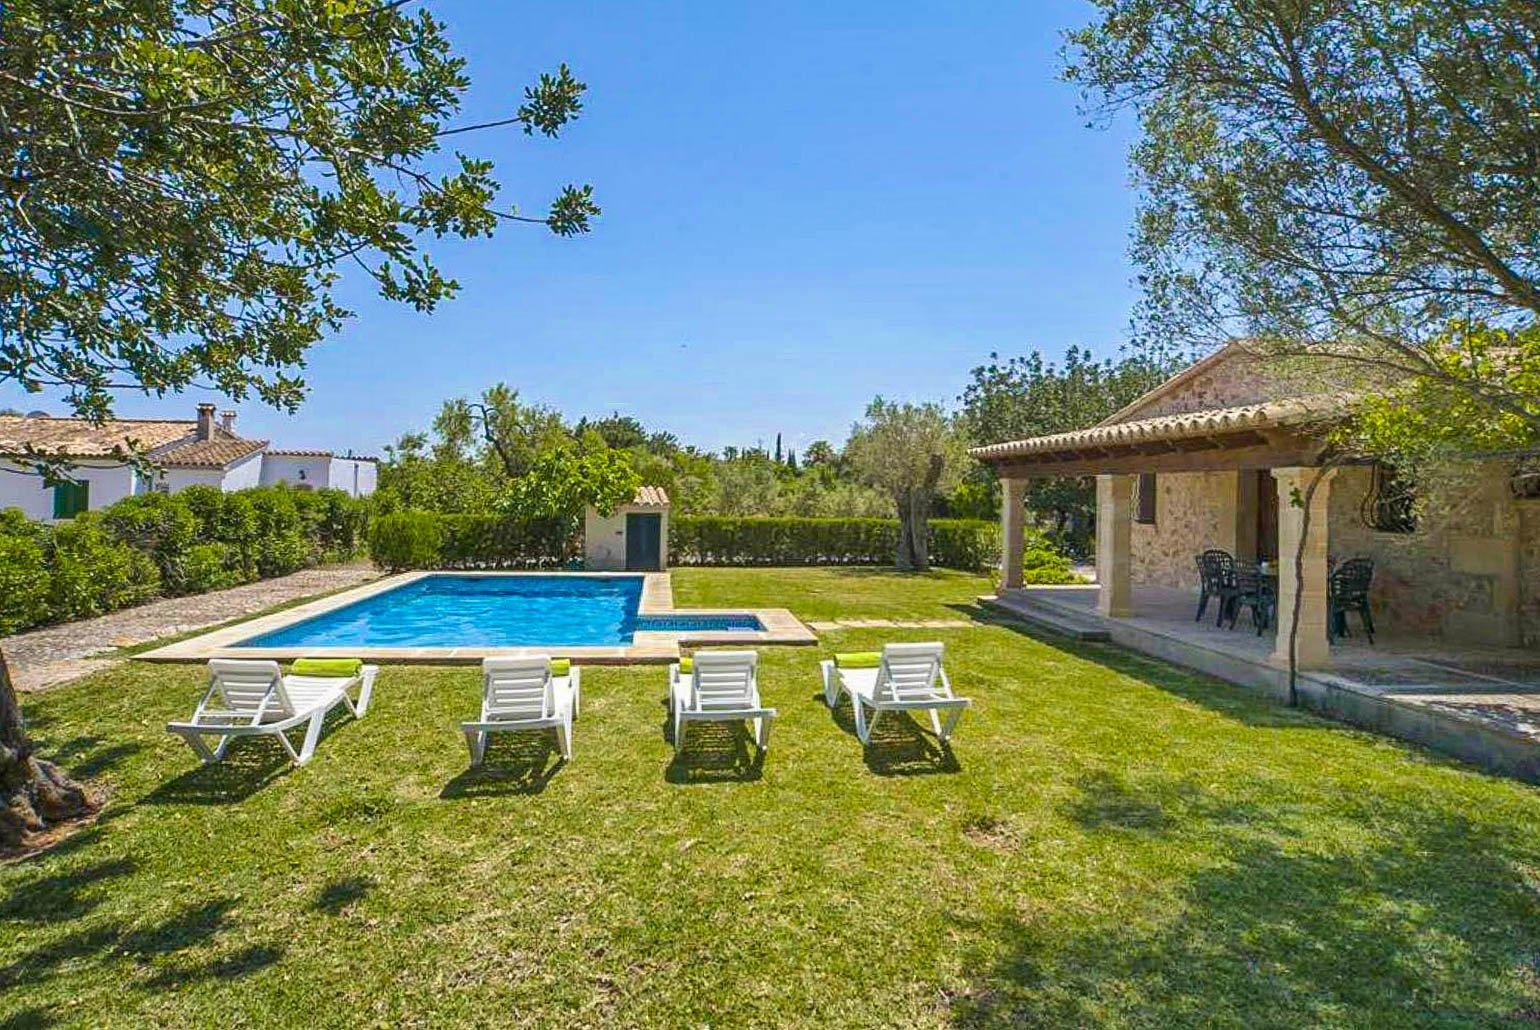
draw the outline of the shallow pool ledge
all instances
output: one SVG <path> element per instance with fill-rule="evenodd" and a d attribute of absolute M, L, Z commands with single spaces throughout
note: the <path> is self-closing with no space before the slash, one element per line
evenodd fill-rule
<path fill-rule="evenodd" d="M 437 573 L 422 571 L 384 577 L 363 586 L 224 627 L 133 656 L 135 660 L 150 662 L 202 662 L 212 658 L 243 658 L 287 661 L 300 657 L 354 657 L 382 663 L 477 664 L 485 657 L 543 655 L 575 659 L 585 664 L 670 663 L 678 658 L 681 646 L 740 645 L 811 645 L 817 643 L 816 634 L 786 609 L 674 609 L 671 582 L 669 573 L 646 573 L 639 608 L 640 615 L 721 616 L 752 615 L 763 628 L 759 630 L 636 630 L 631 644 L 580 646 L 558 644 L 517 646 L 397 647 L 242 646 L 241 641 L 253 639 L 399 588 Z M 510 576 L 554 574 L 550 573 L 454 572 L 458 575 Z M 592 577 L 636 573 L 572 573 Z"/>

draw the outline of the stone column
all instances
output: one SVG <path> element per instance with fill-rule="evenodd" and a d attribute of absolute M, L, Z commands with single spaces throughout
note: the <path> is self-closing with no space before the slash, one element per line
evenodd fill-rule
<path fill-rule="evenodd" d="M 1135 477 L 1131 475 L 1097 475 L 1097 576 L 1099 585 L 1098 612 L 1107 617 L 1125 617 L 1132 614 L 1131 583 L 1131 544 L 1132 508 Z"/>
<path fill-rule="evenodd" d="M 1002 536 L 1001 589 L 1020 589 L 1023 585 L 1022 560 L 1024 541 L 1024 492 L 1027 480 L 1017 478 L 1001 478 L 1002 498 L 1001 518 Z"/>
<path fill-rule="evenodd" d="M 1279 545 L 1276 644 L 1269 663 L 1286 669 L 1296 593 L 1301 597 L 1296 655 L 1299 669 L 1324 668 L 1331 662 L 1327 633 L 1328 606 L 1327 599 L 1330 482 L 1337 471 L 1303 467 L 1273 468 L 1278 494 Z M 1302 578 L 1296 580 L 1294 561 L 1304 526 L 1305 508 L 1301 505 L 1312 480 L 1320 480 L 1311 499 L 1309 533 L 1305 543 Z"/>

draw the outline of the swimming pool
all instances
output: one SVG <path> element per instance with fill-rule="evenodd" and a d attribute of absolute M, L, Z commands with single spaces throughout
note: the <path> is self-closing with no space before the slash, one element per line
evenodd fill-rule
<path fill-rule="evenodd" d="M 446 648 L 540 646 L 611 646 L 632 644 L 635 632 L 760 631 L 765 627 L 751 614 L 701 615 L 638 615 L 644 580 L 641 576 L 525 575 L 478 575 L 433 574 L 283 627 L 237 642 L 242 647 Z"/>

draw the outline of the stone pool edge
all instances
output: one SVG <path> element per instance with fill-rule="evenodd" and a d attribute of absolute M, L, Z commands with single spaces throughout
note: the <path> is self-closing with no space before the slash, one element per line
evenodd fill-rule
<path fill-rule="evenodd" d="M 289 660 L 299 657 L 355 657 L 374 662 L 432 664 L 475 664 L 485 657 L 541 655 L 574 659 L 586 664 L 667 663 L 678 659 L 681 646 L 738 645 L 814 645 L 817 634 L 784 608 L 674 609 L 669 572 L 645 572 L 638 613 L 642 615 L 753 615 L 765 628 L 761 631 L 637 631 L 630 646 L 409 647 L 405 648 L 311 647 L 240 647 L 239 641 L 283 628 L 442 572 L 418 571 L 384 577 L 359 587 L 205 633 L 132 656 L 135 661 L 170 663 L 202 662 L 212 658 L 237 658 Z M 639 575 L 622 572 L 553 573 L 549 572 L 453 572 L 454 575 L 499 577 L 567 575 L 601 578 Z"/>

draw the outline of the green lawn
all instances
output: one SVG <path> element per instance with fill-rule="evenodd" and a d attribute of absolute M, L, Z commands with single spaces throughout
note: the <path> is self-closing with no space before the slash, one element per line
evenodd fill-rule
<path fill-rule="evenodd" d="M 43 857 L 0 869 L 0 1025 L 745 1025 L 1504 1025 L 1540 1011 L 1540 792 L 1255 699 L 1240 691 L 1108 648 L 1059 643 L 986 622 L 942 633 L 955 686 L 976 700 L 947 756 L 901 723 L 868 755 L 819 701 L 815 662 L 821 650 L 868 648 L 911 631 L 825 634 L 825 648 L 766 649 L 761 688 L 781 713 L 763 769 L 732 764 L 735 739 L 706 733 L 683 766 L 665 739 L 660 668 L 588 669 L 574 762 L 553 772 L 549 741 L 518 740 L 495 751 L 499 772 L 471 773 L 455 724 L 478 708 L 475 669 L 386 668 L 365 721 L 337 723 L 308 767 L 289 770 L 274 747 L 247 745 L 225 767 L 203 770 L 162 724 L 191 710 L 203 683 L 200 669 L 133 665 L 33 699 L 27 710 L 47 749 L 112 790 L 101 822 Z M 912 579 L 859 572 L 709 572 L 679 576 L 679 604 L 784 604 L 806 615 L 933 615 L 966 605 L 981 583 L 960 575 Z"/>
<path fill-rule="evenodd" d="M 890 569 L 856 567 L 845 569 L 776 568 L 764 569 L 680 569 L 673 572 L 674 602 L 677 607 L 785 607 L 807 620 L 860 619 L 954 619 L 972 614 L 976 596 L 994 592 L 990 578 L 951 570 L 935 570 L 922 575 L 897 573 Z"/>

